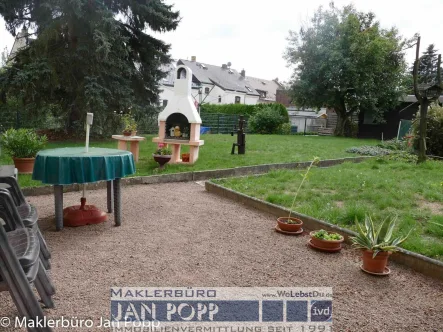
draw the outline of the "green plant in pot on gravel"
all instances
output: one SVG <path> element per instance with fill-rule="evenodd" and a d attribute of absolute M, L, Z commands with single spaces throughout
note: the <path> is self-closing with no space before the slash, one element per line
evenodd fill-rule
<path fill-rule="evenodd" d="M 328 252 L 337 252 L 341 250 L 341 244 L 344 240 L 344 237 L 338 233 L 328 232 L 322 229 L 321 230 L 315 231 L 310 232 L 311 238 L 309 242 L 310 246 L 317 249 Z"/>
<path fill-rule="evenodd" d="M 398 250 L 398 246 L 407 239 L 412 230 L 412 228 L 405 237 L 393 237 L 393 233 L 395 226 L 397 216 L 393 217 L 389 216 L 384 219 L 378 226 L 375 225 L 371 215 L 366 215 L 363 227 L 356 218 L 356 222 L 358 235 L 350 238 L 356 248 L 363 249 L 363 263 L 361 267 L 363 271 L 373 274 L 389 274 L 389 269 L 387 269 L 387 262 L 390 254 Z"/>
<path fill-rule="evenodd" d="M 0 146 L 4 149 L 6 153 L 10 155 L 14 162 L 15 166 L 18 170 L 19 173 L 29 174 L 33 172 L 35 158 L 39 150 L 42 150 L 47 142 L 46 136 L 38 136 L 35 131 L 30 129 L 9 129 L 0 136 Z"/>
<path fill-rule="evenodd" d="M 291 217 L 292 211 L 296 201 L 298 195 L 304 182 L 305 182 L 312 167 L 321 160 L 316 156 L 309 166 L 304 174 L 302 174 L 302 180 L 295 194 L 294 199 L 291 206 L 289 214 L 287 217 L 278 217 L 277 222 L 276 231 L 282 231 L 285 233 L 301 234 L 303 231 L 302 227 L 303 223 L 299 218 Z"/>
<path fill-rule="evenodd" d="M 163 169 L 165 164 L 167 164 L 170 160 L 172 157 L 172 151 L 168 148 L 164 147 L 160 147 L 153 153 L 153 157 L 156 162 L 160 165 L 160 169 Z"/>
<path fill-rule="evenodd" d="M 137 124 L 135 120 L 132 116 L 131 114 L 124 114 L 122 117 L 122 121 L 124 125 L 123 134 L 125 136 L 135 136 L 137 132 Z"/>

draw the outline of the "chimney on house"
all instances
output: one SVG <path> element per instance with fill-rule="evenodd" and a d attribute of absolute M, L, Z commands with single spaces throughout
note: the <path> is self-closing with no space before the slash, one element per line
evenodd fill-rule
<path fill-rule="evenodd" d="M 241 75 L 244 79 L 245 77 L 245 70 L 243 69 L 242 68 Z"/>
<path fill-rule="evenodd" d="M 191 60 L 192 62 L 196 62 L 196 56 L 191 56 Z"/>
<path fill-rule="evenodd" d="M 222 64 L 222 69 L 227 69 L 228 68 L 226 64 Z"/>

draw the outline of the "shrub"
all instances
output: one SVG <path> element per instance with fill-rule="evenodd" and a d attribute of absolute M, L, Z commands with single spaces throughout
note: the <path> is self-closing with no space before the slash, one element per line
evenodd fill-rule
<path fill-rule="evenodd" d="M 270 104 L 259 104 L 255 105 L 255 112 L 257 112 L 265 108 L 270 107 L 277 111 L 285 120 L 285 122 L 290 122 L 289 115 L 286 107 L 283 105 L 279 103 L 272 103 Z"/>
<path fill-rule="evenodd" d="M 427 124 L 426 141 L 427 154 L 443 157 L 443 108 L 437 104 L 433 104 L 428 110 L 427 118 L 428 118 Z M 419 127 L 420 117 L 418 111 L 415 121 L 413 122 L 414 144 L 413 142 L 414 148 L 418 150 L 419 142 Z"/>
<path fill-rule="evenodd" d="M 37 135 L 35 131 L 30 129 L 20 129 L 16 130 L 11 128 L 5 132 L 0 136 L 0 144 L 11 157 L 18 158 L 34 158 L 39 150 L 43 149 L 44 145 L 46 144 L 47 140 L 46 136 L 41 136 Z"/>
<path fill-rule="evenodd" d="M 288 123 L 284 123 L 280 125 L 277 129 L 277 134 L 284 135 L 290 135 L 291 133 L 291 125 L 288 121 Z"/>
<path fill-rule="evenodd" d="M 393 140 L 388 140 L 378 143 L 377 146 L 382 148 L 397 151 L 406 151 L 410 148 L 408 148 L 408 143 L 406 140 L 402 140 L 392 139 Z"/>
<path fill-rule="evenodd" d="M 273 134 L 277 133 L 280 126 L 288 122 L 285 117 L 281 115 L 279 109 L 269 106 L 265 107 L 260 107 L 261 109 L 254 115 L 249 118 L 248 126 L 252 132 L 260 134 Z"/>
<path fill-rule="evenodd" d="M 391 150 L 386 149 L 375 146 L 362 146 L 358 147 L 352 147 L 347 149 L 346 152 L 351 153 L 355 153 L 363 155 L 374 156 L 378 156 L 389 155 L 391 152 Z"/>

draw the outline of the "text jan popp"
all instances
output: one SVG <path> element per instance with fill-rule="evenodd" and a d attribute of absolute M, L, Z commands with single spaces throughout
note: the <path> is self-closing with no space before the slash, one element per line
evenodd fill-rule
<path fill-rule="evenodd" d="M 109 328 L 114 327 L 118 324 L 102 317 L 98 320 L 77 318 L 78 317 L 62 317 L 58 318 L 38 317 L 34 319 L 28 319 L 25 317 L 17 317 L 13 318 L 5 317 L 0 318 L 0 327 L 7 328 L 5 327 L 26 328 L 76 328 Z M 156 328 L 160 327 L 160 322 L 156 321 L 142 321 L 138 322 L 131 322 L 131 327 L 147 327 Z"/>

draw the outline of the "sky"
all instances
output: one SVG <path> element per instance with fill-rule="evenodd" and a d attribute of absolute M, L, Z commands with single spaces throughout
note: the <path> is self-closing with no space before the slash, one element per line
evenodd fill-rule
<path fill-rule="evenodd" d="M 198 62 L 221 66 L 223 63 L 231 62 L 233 68 L 239 71 L 245 69 L 246 75 L 266 79 L 279 78 L 280 81 L 289 81 L 293 69 L 288 67 L 283 55 L 288 43 L 286 39 L 290 30 L 298 31 L 302 25 L 306 23 L 320 5 L 327 7 L 330 1 L 326 0 L 292 1 L 288 0 L 259 1 L 253 0 L 165 0 L 166 3 L 174 5 L 174 9 L 180 11 L 181 22 L 175 31 L 154 35 L 171 45 L 171 54 L 174 59 L 191 59 L 191 56 L 196 56 Z M 352 1 L 336 0 L 335 5 L 339 7 L 352 3 L 361 11 L 373 11 L 382 26 L 387 28 L 395 26 L 406 39 L 418 32 L 421 36 L 421 52 L 432 42 L 443 52 L 443 41 L 441 36 L 441 21 L 436 13 L 443 13 L 443 0 L 422 0 L 418 2 L 399 0 L 356 0 Z M 14 39 L 6 30 L 4 22 L 0 17 L 0 51 L 6 46 L 11 49 Z M 411 49 L 407 54 L 408 61 L 412 63 L 415 50 Z"/>

